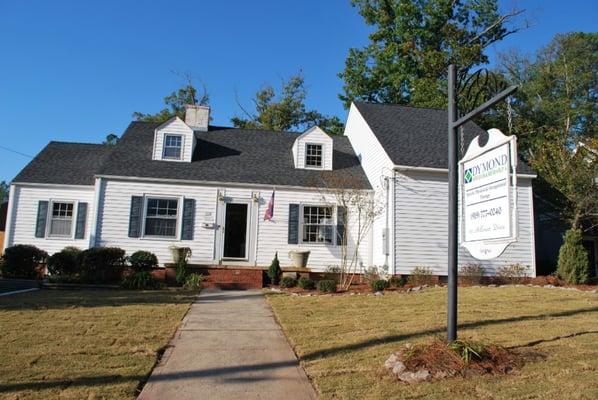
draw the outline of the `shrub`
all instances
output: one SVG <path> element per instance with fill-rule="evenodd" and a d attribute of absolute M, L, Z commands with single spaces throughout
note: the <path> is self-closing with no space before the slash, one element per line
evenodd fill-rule
<path fill-rule="evenodd" d="M 203 281 L 206 280 L 206 276 L 199 274 L 192 273 L 187 276 L 187 277 L 183 286 L 184 289 L 193 290 L 200 290 L 203 286 Z"/>
<path fill-rule="evenodd" d="M 315 287 L 315 282 L 311 279 L 303 277 L 300 277 L 297 283 L 299 287 L 305 290 L 313 290 Z"/>
<path fill-rule="evenodd" d="M 7 278 L 11 278 L 32 279 L 36 278 L 36 267 L 47 259 L 48 255 L 46 252 L 32 245 L 14 245 L 14 246 L 6 248 L 3 258 L 2 275 Z"/>
<path fill-rule="evenodd" d="M 408 283 L 415 286 L 428 285 L 432 284 L 434 281 L 433 273 L 431 269 L 427 267 L 417 267 L 412 270 L 411 274 L 408 279 Z"/>
<path fill-rule="evenodd" d="M 469 364 L 470 360 L 474 359 L 481 360 L 486 350 L 486 346 L 481 343 L 470 341 L 460 340 L 456 340 L 448 344 L 448 348 L 455 351 L 461 357 L 465 364 Z"/>
<path fill-rule="evenodd" d="M 162 287 L 161 283 L 153 277 L 149 271 L 137 271 L 125 277 L 121 283 L 121 286 L 126 289 L 140 290 L 153 289 L 158 289 Z"/>
<path fill-rule="evenodd" d="M 459 273 L 460 278 L 463 283 L 472 285 L 481 284 L 485 270 L 481 264 L 468 264 L 462 266 Z"/>
<path fill-rule="evenodd" d="M 371 281 L 370 284 L 371 287 L 374 292 L 383 291 L 389 287 L 389 282 L 386 280 L 379 279 L 377 280 Z"/>
<path fill-rule="evenodd" d="M 188 247 L 178 247 L 173 245 L 170 248 L 174 263 L 176 264 L 176 280 L 177 284 L 182 285 L 186 283 L 187 278 L 189 274 L 187 270 L 188 260 L 192 254 L 192 250 Z"/>
<path fill-rule="evenodd" d="M 502 280 L 509 282 L 515 283 L 519 283 L 523 281 L 523 278 L 527 277 L 527 272 L 528 266 L 523 265 L 518 263 L 507 266 L 503 266 L 498 268 L 497 272 L 497 276 Z"/>
<path fill-rule="evenodd" d="M 582 234 L 580 230 L 576 229 L 572 229 L 567 231 L 564 238 L 564 242 L 560 249 L 559 253 L 557 269 L 558 276 L 570 284 L 584 284 L 588 282 L 590 273 L 589 266 L 589 262 L 587 252 L 582 243 Z"/>
<path fill-rule="evenodd" d="M 405 278 L 401 276 L 394 275 L 390 277 L 388 281 L 390 286 L 397 287 L 401 287 L 405 285 L 406 284 L 406 280 Z"/>
<path fill-rule="evenodd" d="M 75 247 L 69 246 L 49 257 L 47 263 L 47 267 L 50 274 L 63 276 L 67 277 L 73 275 L 78 272 L 79 258 L 81 250 Z"/>
<path fill-rule="evenodd" d="M 158 260 L 155 254 L 148 251 L 137 251 L 131 255 L 128 259 L 131 267 L 134 271 L 149 271 L 154 268 L 158 266 Z"/>
<path fill-rule="evenodd" d="M 324 276 L 326 280 L 333 280 L 338 283 L 340 281 L 340 277 L 343 272 L 343 268 L 339 266 L 335 265 L 330 265 L 325 269 L 325 273 Z"/>
<path fill-rule="evenodd" d="M 280 264 L 277 253 L 276 251 L 274 259 L 272 261 L 267 273 L 268 277 L 269 277 L 272 284 L 277 284 L 279 283 L 282 272 L 280 265 Z"/>
<path fill-rule="evenodd" d="M 297 281 L 296 279 L 292 277 L 286 276 L 287 277 L 282 277 L 282 279 L 280 281 L 280 286 L 283 288 L 287 288 L 294 287 L 297 285 Z"/>
<path fill-rule="evenodd" d="M 336 292 L 337 284 L 335 280 L 325 279 L 326 280 L 321 280 L 317 282 L 316 286 L 319 292 L 327 292 L 331 293 Z"/>
<path fill-rule="evenodd" d="M 80 262 L 81 276 L 82 281 L 98 283 L 118 281 L 121 277 L 125 262 L 125 250 L 115 247 L 94 247 L 81 252 L 79 258 Z"/>

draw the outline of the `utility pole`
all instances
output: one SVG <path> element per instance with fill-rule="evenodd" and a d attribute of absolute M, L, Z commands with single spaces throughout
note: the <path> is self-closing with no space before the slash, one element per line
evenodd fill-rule
<path fill-rule="evenodd" d="M 458 129 L 476 116 L 512 94 L 517 90 L 517 86 L 510 86 L 467 114 L 459 118 L 458 103 L 457 73 L 455 64 L 450 64 L 448 70 L 448 181 L 449 185 L 448 202 L 448 272 L 447 331 L 447 342 L 452 342 L 457 339 L 457 313 L 458 293 L 457 289 L 458 273 L 458 190 L 459 185 L 458 178 Z"/>

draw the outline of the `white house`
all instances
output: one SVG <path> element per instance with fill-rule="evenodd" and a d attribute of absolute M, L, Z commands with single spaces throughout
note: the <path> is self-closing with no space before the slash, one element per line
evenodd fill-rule
<path fill-rule="evenodd" d="M 279 253 L 283 267 L 292 264 L 286 256 L 290 250 L 305 249 L 311 251 L 307 268 L 317 273 L 338 264 L 345 221 L 354 221 L 351 208 L 347 219 L 323 178 L 326 174 L 336 177 L 332 182 L 351 182 L 351 189 L 380 197 L 385 209 L 359 247 L 359 263 L 364 266 L 387 265 L 392 273 L 409 274 L 415 266 L 431 267 L 438 275 L 446 275 L 447 174 L 446 169 L 446 111 L 360 103 L 351 105 L 344 136 L 329 136 L 316 126 L 301 134 L 208 126 L 210 108 L 202 106 L 188 106 L 185 121 L 176 117 L 164 123 L 131 122 L 117 145 L 109 145 L 51 142 L 11 182 L 5 245 L 32 244 L 53 254 L 65 247 L 119 246 L 130 254 L 137 250 L 149 250 L 157 254 L 160 264 L 171 263 L 171 245 L 190 247 L 193 253 L 190 263 L 219 268 L 258 269 L 268 266 L 275 253 Z M 522 263 L 531 267 L 531 273 L 535 274 L 531 170 L 521 163 L 519 197 L 519 239 L 500 258 L 485 264 L 491 273 L 499 265 Z M 265 220 L 264 215 L 273 192 L 275 196 L 273 219 Z M 346 236 L 349 247 L 353 246 L 357 228 L 349 223 Z M 466 129 L 466 137 L 473 137 L 482 130 L 471 123 Z M 462 250 L 461 263 L 475 262 Z"/>

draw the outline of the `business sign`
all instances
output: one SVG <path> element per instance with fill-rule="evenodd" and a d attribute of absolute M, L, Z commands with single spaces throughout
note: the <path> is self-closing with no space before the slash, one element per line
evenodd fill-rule
<path fill-rule="evenodd" d="M 484 260 L 496 258 L 505 250 L 508 245 L 517 240 L 516 199 L 516 167 L 517 157 L 515 136 L 506 136 L 496 129 L 490 129 L 488 133 L 488 142 L 483 146 L 479 146 L 479 136 L 472 140 L 464 157 L 459 163 L 461 215 L 461 245 L 467 248 L 471 255 L 477 259 Z"/>

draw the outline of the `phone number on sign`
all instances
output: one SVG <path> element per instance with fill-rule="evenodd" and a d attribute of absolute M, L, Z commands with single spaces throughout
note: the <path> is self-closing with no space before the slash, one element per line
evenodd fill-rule
<path fill-rule="evenodd" d="M 485 209 L 478 211 L 472 212 L 469 217 L 473 220 L 479 219 L 483 219 L 488 217 L 500 215 L 502 214 L 502 207 L 494 207 L 496 208 Z"/>

